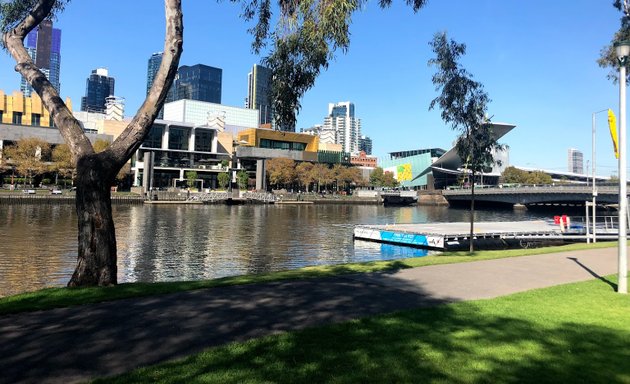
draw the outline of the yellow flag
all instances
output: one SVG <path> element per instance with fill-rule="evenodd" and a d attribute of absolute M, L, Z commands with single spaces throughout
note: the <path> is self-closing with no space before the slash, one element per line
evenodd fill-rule
<path fill-rule="evenodd" d="M 617 159 L 619 158 L 618 139 L 616 124 L 616 118 L 612 110 L 610 108 L 608 111 L 608 122 L 611 136 L 613 143 L 614 148 L 615 156 Z"/>

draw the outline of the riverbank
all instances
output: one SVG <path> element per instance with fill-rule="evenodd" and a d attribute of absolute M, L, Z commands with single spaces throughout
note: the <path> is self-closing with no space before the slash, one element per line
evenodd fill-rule
<path fill-rule="evenodd" d="M 630 340 L 630 326 L 627 321 L 628 297 L 613 292 L 615 281 L 603 276 L 615 269 L 616 249 L 593 249 L 400 270 L 386 273 L 353 275 L 235 286 L 34 313 L 4 316 L 0 321 L 0 351 L 4 378 L 9 381 L 74 382 L 125 372 L 139 366 L 148 366 L 115 379 L 111 382 L 369 382 L 414 382 L 419 376 L 430 381 L 481 382 L 489 381 L 548 382 L 605 382 L 630 380 L 630 366 L 624 363 L 630 356 L 624 347 Z M 515 292 L 581 280 L 592 281 L 544 289 L 491 300 L 444 304 L 448 302 L 500 296 Z"/>

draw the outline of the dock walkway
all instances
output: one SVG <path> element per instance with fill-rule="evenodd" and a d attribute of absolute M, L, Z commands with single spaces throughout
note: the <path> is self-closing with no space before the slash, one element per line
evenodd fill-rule
<path fill-rule="evenodd" d="M 354 233 L 354 239 L 441 250 L 454 250 L 467 248 L 469 244 L 470 230 L 470 223 L 464 222 L 445 223 L 405 224 L 355 226 Z M 568 241 L 587 240 L 581 228 L 562 231 L 559 225 L 550 221 L 537 220 L 533 221 L 491 222 L 479 222 L 474 224 L 474 241 L 478 249 L 485 248 L 505 248 L 520 242 L 547 241 Z M 601 230 L 598 234 L 598 239 L 613 240 L 614 236 Z"/>

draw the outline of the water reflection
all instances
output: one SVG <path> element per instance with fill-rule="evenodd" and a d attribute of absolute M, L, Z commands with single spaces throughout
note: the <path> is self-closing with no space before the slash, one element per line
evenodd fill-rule
<path fill-rule="evenodd" d="M 362 242 L 353 242 L 352 231 L 355 224 L 381 224 L 468 221 L 468 211 L 438 207 L 395 207 L 343 205 L 224 206 L 181 205 L 177 206 L 113 206 L 117 234 L 118 254 L 118 277 L 120 282 L 191 280 L 296 268 L 309 265 L 320 265 L 423 256 L 427 251 L 411 248 Z M 61 286 L 67 282 L 75 266 L 77 245 L 76 218 L 73 205 L 20 205 L 12 206 L 4 205 L 0 207 L 0 233 L 3 241 L 0 247 L 0 296 L 52 286 Z M 478 221 L 541 219 L 540 214 L 523 211 L 478 211 L 476 217 Z"/>

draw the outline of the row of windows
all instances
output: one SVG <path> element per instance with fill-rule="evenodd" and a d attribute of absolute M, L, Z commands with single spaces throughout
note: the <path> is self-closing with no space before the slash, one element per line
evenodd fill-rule
<path fill-rule="evenodd" d="M 169 132 L 168 149 L 184 150 L 189 150 L 189 134 L 190 130 L 186 128 L 170 127 Z M 213 131 L 207 130 L 201 130 L 199 129 L 195 131 L 195 151 L 204 152 L 212 152 Z M 144 141 L 143 146 L 147 148 L 161 148 L 164 130 L 164 126 L 153 126 Z"/>
<path fill-rule="evenodd" d="M 12 112 L 12 119 L 11 123 L 17 125 L 22 125 L 23 116 L 23 112 Z M 41 115 L 39 114 L 31 114 L 31 126 L 41 126 Z M 4 115 L 3 111 L 0 111 L 0 122 L 2 122 Z M 52 121 L 50 125 L 51 127 L 52 125 Z"/>
<path fill-rule="evenodd" d="M 260 148 L 277 149 L 303 151 L 306 149 L 306 143 L 292 142 L 279 141 L 266 139 L 260 139 Z"/>

